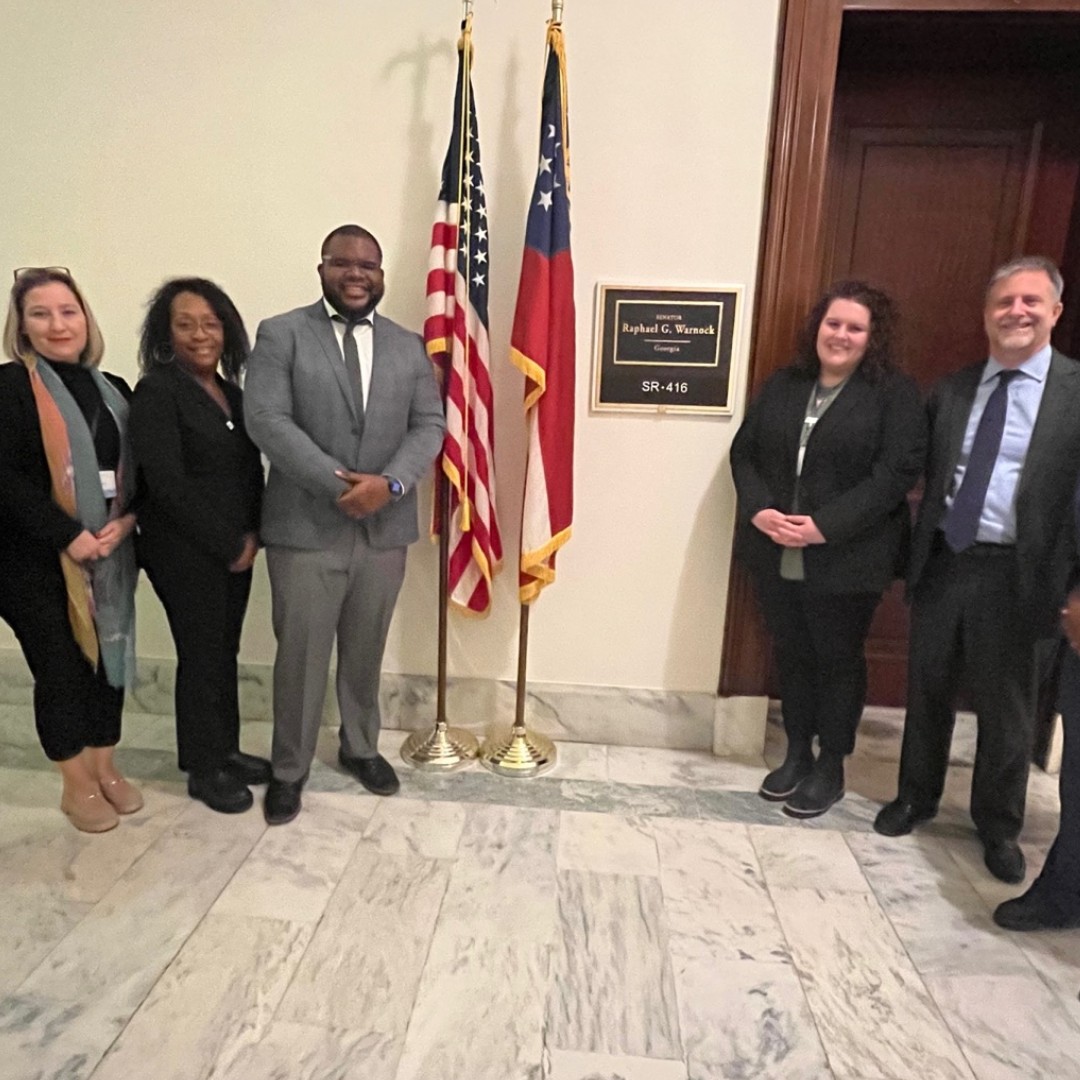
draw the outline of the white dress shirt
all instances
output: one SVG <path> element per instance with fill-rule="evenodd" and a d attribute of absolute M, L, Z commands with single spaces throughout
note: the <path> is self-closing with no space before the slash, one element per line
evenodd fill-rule
<path fill-rule="evenodd" d="M 1020 376 L 1009 385 L 1006 419 L 1002 440 L 987 491 L 976 538 L 978 542 L 1012 544 L 1016 543 L 1016 497 L 1028 449 L 1039 411 L 1050 367 L 1052 348 L 1048 345 L 1019 366 Z M 945 504 L 950 507 L 963 479 L 978 425 L 990 396 L 997 384 L 1002 367 L 992 356 L 985 364 L 968 419 L 962 450 L 955 469 L 952 486 Z"/>
<path fill-rule="evenodd" d="M 365 412 L 369 401 L 369 391 L 373 360 L 373 326 L 367 323 L 354 325 L 352 332 L 357 345 L 360 367 L 364 406 Z M 346 327 L 343 317 L 324 297 L 323 302 L 336 336 L 342 363 L 344 363 L 344 338 Z M 367 317 L 373 320 L 374 310 Z"/>

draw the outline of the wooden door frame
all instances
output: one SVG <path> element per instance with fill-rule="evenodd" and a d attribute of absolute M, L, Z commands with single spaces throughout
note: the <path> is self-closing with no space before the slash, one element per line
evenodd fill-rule
<path fill-rule="evenodd" d="M 1080 13 L 1080 0 L 782 0 L 778 49 L 778 69 L 759 267 L 746 392 L 748 401 L 772 371 L 791 353 L 801 321 L 817 296 L 825 257 L 823 231 L 831 124 L 843 18 L 847 12 L 872 11 L 903 13 Z M 768 653 L 748 574 L 733 561 L 729 582 L 719 688 L 720 696 L 762 695 L 768 671 Z"/>

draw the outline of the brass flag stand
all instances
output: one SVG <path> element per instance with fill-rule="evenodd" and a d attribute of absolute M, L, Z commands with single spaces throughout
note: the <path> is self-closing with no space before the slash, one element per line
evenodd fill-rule
<path fill-rule="evenodd" d="M 486 741 L 480 753 L 481 764 L 496 774 L 515 777 L 536 777 L 549 771 L 555 766 L 557 755 L 554 743 L 544 736 L 528 732 L 525 725 L 526 672 L 529 614 L 529 604 L 520 604 L 519 646 L 514 724 L 508 736 L 498 739 L 493 738 Z"/>
<path fill-rule="evenodd" d="M 449 589 L 450 527 L 450 482 L 439 458 L 437 496 L 440 511 L 438 656 L 436 721 L 433 730 L 412 733 L 402 746 L 401 755 L 403 760 L 416 768 L 429 771 L 450 772 L 466 768 L 477 758 L 479 747 L 477 739 L 465 729 L 449 727 L 446 715 Z M 464 0 L 462 31 L 462 83 L 465 88 L 470 86 L 472 0 Z M 468 167 L 466 154 L 460 154 L 461 173 Z M 458 175 L 458 202 L 465 178 Z M 469 138 L 469 126 L 466 122 L 462 137 Z M 465 103 L 464 110 L 467 118 L 470 104 Z"/>

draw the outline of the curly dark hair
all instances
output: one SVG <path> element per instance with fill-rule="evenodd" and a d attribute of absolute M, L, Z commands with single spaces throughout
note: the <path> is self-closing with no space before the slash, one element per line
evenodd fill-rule
<path fill-rule="evenodd" d="M 174 362 L 171 329 L 171 305 L 176 296 L 184 292 L 192 293 L 206 300 L 222 324 L 224 335 L 224 343 L 221 361 L 222 374 L 230 382 L 237 383 L 250 355 L 250 341 L 239 312 L 230 298 L 218 285 L 206 279 L 195 277 L 170 279 L 164 283 L 152 297 L 140 332 L 139 365 L 143 373 Z"/>
<path fill-rule="evenodd" d="M 862 281 L 851 280 L 834 283 L 816 303 L 806 318 L 800 333 L 793 367 L 816 378 L 820 369 L 820 362 L 817 352 L 817 337 L 820 326 L 831 303 L 839 299 L 855 302 L 867 308 L 871 315 L 867 348 L 860 364 L 860 370 L 873 381 L 896 368 L 895 353 L 899 315 L 895 304 L 886 293 Z"/>

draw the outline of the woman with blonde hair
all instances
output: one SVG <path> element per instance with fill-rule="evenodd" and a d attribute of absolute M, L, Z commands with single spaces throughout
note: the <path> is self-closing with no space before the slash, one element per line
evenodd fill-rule
<path fill-rule="evenodd" d="M 118 825 L 118 814 L 133 813 L 142 807 L 141 793 L 119 773 L 112 755 L 119 738 L 124 691 L 134 672 L 134 591 L 137 574 L 132 537 L 135 519 L 130 510 L 134 483 L 126 432 L 130 389 L 122 379 L 97 370 L 105 347 L 97 323 L 66 267 L 17 269 L 3 336 L 4 352 L 14 363 L 0 365 L 0 591 L 0 613 L 18 639 L 34 679 L 34 712 L 39 737 L 46 755 L 57 763 L 63 778 L 62 810 L 79 830 L 102 833 Z"/>

